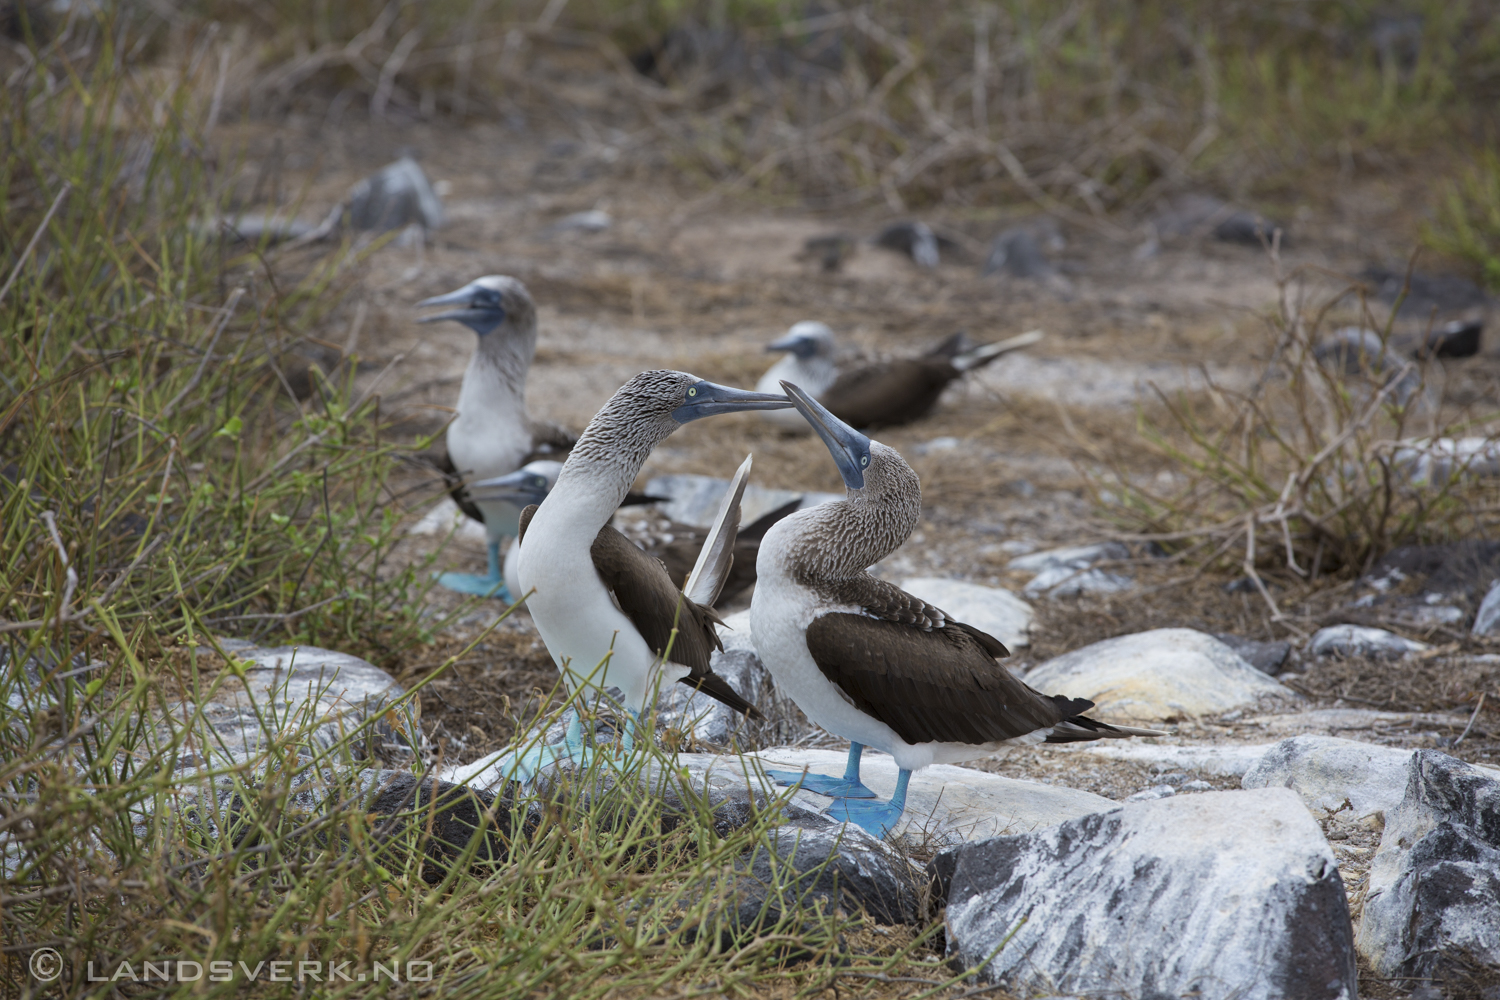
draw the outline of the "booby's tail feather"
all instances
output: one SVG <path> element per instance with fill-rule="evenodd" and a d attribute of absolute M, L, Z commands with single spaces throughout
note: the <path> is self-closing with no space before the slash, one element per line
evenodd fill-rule
<path fill-rule="evenodd" d="M 1169 735 L 1161 731 L 1123 726 L 1116 726 L 1100 722 L 1081 715 L 1076 715 L 1053 726 L 1043 742 L 1051 744 L 1135 737 L 1152 737 Z"/>
<path fill-rule="evenodd" d="M 764 720 L 763 714 L 752 704 L 735 692 L 723 678 L 715 674 L 707 673 L 702 675 L 682 677 L 679 682 L 696 689 L 754 720 Z"/>
<path fill-rule="evenodd" d="M 697 561 L 684 586 L 684 593 L 689 600 L 706 607 L 713 606 L 723 588 L 733 563 L 733 551 L 740 520 L 740 505 L 753 459 L 748 455 L 735 474 L 721 503 L 716 517 L 701 548 Z"/>
<path fill-rule="evenodd" d="M 959 372 L 967 372 L 978 369 L 1007 353 L 1033 345 L 1043 338 L 1043 331 L 1034 330 L 1006 340 L 981 346 L 954 356 L 950 361 Z"/>

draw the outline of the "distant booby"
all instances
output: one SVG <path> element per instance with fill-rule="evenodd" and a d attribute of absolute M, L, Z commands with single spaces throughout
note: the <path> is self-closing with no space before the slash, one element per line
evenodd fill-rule
<path fill-rule="evenodd" d="M 536 308 L 524 284 L 509 276 L 493 275 L 479 278 L 451 293 L 419 301 L 419 307 L 458 306 L 451 310 L 421 318 L 422 323 L 454 319 L 473 329 L 480 339 L 464 375 L 457 404 L 457 415 L 446 431 L 447 461 L 444 471 L 463 483 L 505 475 L 543 455 L 563 456 L 575 439 L 556 426 L 529 418 L 525 408 L 525 381 L 534 355 L 537 336 Z M 517 535 L 520 507 L 505 501 L 474 502 L 460 484 L 453 494 L 467 515 L 485 523 L 489 570 L 484 576 L 447 571 L 439 576 L 440 584 L 455 591 L 512 600 L 501 575 L 499 548 L 502 539 Z"/>
<path fill-rule="evenodd" d="M 663 563 L 672 582 L 685 581 L 694 567 L 711 530 L 660 517 L 627 526 L 623 534 L 636 546 Z M 511 474 L 470 484 L 471 495 L 479 500 L 505 501 L 520 507 L 541 503 L 552 489 L 563 466 L 556 460 L 542 460 L 530 463 Z M 759 543 L 765 532 L 780 519 L 798 508 L 802 501 L 797 498 L 769 512 L 738 530 L 733 547 L 733 561 L 719 596 L 720 601 L 731 600 L 753 584 Z M 519 556 L 519 545 L 513 545 L 505 555 L 503 574 L 508 590 L 518 598 L 523 595 L 516 572 Z M 629 493 L 621 507 L 649 504 L 665 498 Z"/>
<path fill-rule="evenodd" d="M 792 325 L 786 336 L 767 345 L 767 351 L 785 351 L 788 355 L 772 366 L 757 383 L 757 391 L 772 392 L 784 381 L 799 385 L 843 421 L 855 427 L 882 427 L 908 423 L 927 415 L 949 383 L 1015 350 L 1029 346 L 1043 339 L 1041 331 L 1033 331 L 999 342 L 971 348 L 958 336 L 948 338 L 923 355 L 872 360 L 838 358 L 833 331 L 822 322 L 806 321 Z M 795 414 L 778 412 L 768 416 L 780 426 L 801 429 L 804 425 L 794 420 Z"/>
<path fill-rule="evenodd" d="M 683 594 L 659 561 L 645 554 L 608 523 L 654 447 L 685 423 L 714 414 L 791 406 L 786 397 L 723 387 L 677 371 L 647 371 L 629 380 L 597 413 L 575 445 L 545 501 L 523 513 L 517 579 L 535 625 L 571 690 L 621 688 L 626 709 L 638 715 L 657 683 L 684 682 L 744 713 L 756 711 L 709 668 L 710 653 L 721 645 L 713 626 L 717 616 L 710 608 L 726 575 L 735 525 L 723 525 L 724 510 L 739 497 L 730 497 Z"/>
<path fill-rule="evenodd" d="M 992 754 L 1007 747 L 1163 734 L 1154 731 L 1107 725 L 1081 715 L 1093 701 L 1043 695 L 1013 676 L 996 658 L 1010 655 L 1001 642 L 865 571 L 904 542 L 921 518 L 921 495 L 918 477 L 896 451 L 859 433 L 793 384 L 781 385 L 830 450 L 848 489 L 846 499 L 795 512 L 772 528 L 760 544 L 758 581 L 751 608 L 751 628 L 757 650 L 780 690 L 789 695 L 815 724 L 852 742 L 844 778 L 768 770 L 773 778 L 839 799 L 829 811 L 883 837 L 902 815 L 910 772 L 933 764 L 958 762 Z M 854 801 L 875 796 L 859 780 L 859 763 L 864 745 L 891 753 L 900 769 L 895 794 L 886 804 Z"/>

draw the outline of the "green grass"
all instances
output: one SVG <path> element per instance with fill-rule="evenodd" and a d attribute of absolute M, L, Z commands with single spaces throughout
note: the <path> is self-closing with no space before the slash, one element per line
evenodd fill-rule
<path fill-rule="evenodd" d="M 1492 149 L 1483 151 L 1474 164 L 1442 190 L 1436 217 L 1426 230 L 1426 241 L 1439 250 L 1469 263 L 1479 271 L 1490 291 L 1500 291 L 1500 155 Z"/>
<path fill-rule="evenodd" d="M 207 706 L 229 699 L 245 672 L 216 636 L 334 647 L 388 663 L 446 623 L 423 612 L 429 566 L 390 563 L 402 516 L 400 462 L 407 448 L 388 439 L 374 398 L 359 398 L 346 367 L 312 381 L 312 396 L 296 400 L 286 384 L 295 344 L 324 317 L 361 261 L 348 246 L 319 251 L 234 250 L 204 228 L 227 195 L 202 126 L 214 88 L 202 47 L 165 55 L 146 26 L 78 15 L 0 90 L 7 154 L 0 166 L 0 283 L 0 747 L 0 993 L 89 997 L 114 987 L 135 996 L 471 995 L 476 996 L 817 995 L 835 981 L 869 992 L 897 971 L 931 980 L 929 994 L 955 979 L 906 931 L 861 957 L 848 943 L 862 917 L 809 904 L 781 872 L 770 888 L 785 895 L 780 916 L 750 931 L 732 924 L 732 861 L 767 843 L 774 808 L 730 830 L 689 789 L 674 804 L 630 780 L 600 794 L 596 774 L 552 787 L 543 798 L 504 798 L 491 808 L 461 793 L 439 801 L 424 792 L 393 811 L 372 812 L 371 797 L 390 781 L 424 776 L 435 763 L 416 752 L 391 771 L 363 752 L 377 724 L 410 733 L 420 688 L 470 653 L 483 634 L 374 717 L 344 715 L 338 740 L 311 711 L 257 704 L 259 742 L 238 754 L 206 723 Z M 378 979 L 299 984 L 296 974 L 305 960 Z M 42 985 L 27 967 L 43 947 L 62 956 L 62 977 Z M 634 763 L 674 781 L 671 760 L 650 748 Z M 185 983 L 165 962 L 199 962 L 204 977 Z M 469 809 L 467 825 L 447 826 L 451 809 Z"/>

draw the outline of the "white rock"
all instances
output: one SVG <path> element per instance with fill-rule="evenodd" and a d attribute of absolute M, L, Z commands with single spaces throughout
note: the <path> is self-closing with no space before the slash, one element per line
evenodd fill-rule
<path fill-rule="evenodd" d="M 1464 971 L 1469 960 L 1493 967 L 1500 966 L 1500 783 L 1458 760 L 1433 750 L 1417 750 L 1411 757 L 1405 794 L 1400 804 L 1387 812 L 1381 843 L 1370 866 L 1357 945 L 1379 976 L 1439 979 Z"/>
<path fill-rule="evenodd" d="M 1152 764 L 1183 771 L 1192 771 L 1219 776 L 1242 776 L 1252 768 L 1274 744 L 1175 745 L 1143 740 L 1108 740 L 1089 743 L 1074 744 L 1067 747 L 1069 753 L 1142 764 Z"/>
<path fill-rule="evenodd" d="M 1092 545 L 1060 548 L 1031 553 L 1011 560 L 1007 565 L 1008 570 L 1038 574 L 1048 570 L 1063 568 L 1084 569 L 1100 561 L 1130 559 L 1129 549 L 1120 542 L 1107 542 Z"/>
<path fill-rule="evenodd" d="M 466 516 L 450 497 L 445 496 L 407 530 L 407 534 L 420 536 L 447 535 L 451 530 L 455 537 L 466 541 L 484 544 L 487 538 L 483 524 Z"/>
<path fill-rule="evenodd" d="M 1127 804 L 1116 810 L 1073 820 L 1033 833 L 959 847 L 947 896 L 946 925 L 949 958 L 956 966 L 982 965 L 979 976 L 1027 996 L 1044 991 L 1095 996 L 1199 997 L 1203 1000 L 1353 1000 L 1357 975 L 1348 907 L 1336 861 L 1321 831 L 1296 796 L 1284 789 L 1214 792 Z"/>
<path fill-rule="evenodd" d="M 1127 797 L 1124 801 L 1128 802 L 1145 801 L 1151 801 L 1170 797 L 1175 795 L 1177 791 L 1175 787 L 1169 784 L 1159 784 L 1139 791 Z"/>
<path fill-rule="evenodd" d="M 900 585 L 907 592 L 938 607 L 958 620 L 980 629 L 1000 640 L 1011 652 L 1029 645 L 1029 631 L 1034 615 L 1033 607 L 1004 589 L 933 577 L 917 577 L 904 580 Z"/>
<path fill-rule="evenodd" d="M 1023 591 L 1028 597 L 1045 596 L 1051 598 L 1075 597 L 1087 594 L 1104 594 L 1121 592 L 1133 586 L 1133 580 L 1128 577 L 1095 569 L 1058 566 L 1045 569 L 1027 583 Z"/>
<path fill-rule="evenodd" d="M 1252 667 L 1219 640 L 1199 631 L 1178 628 L 1154 630 L 1105 640 L 1042 663 L 1026 675 L 1027 684 L 1046 694 L 1061 694 L 1095 701 L 1095 714 L 1107 721 L 1114 718 L 1149 720 L 1213 715 L 1252 705 L 1264 697 L 1295 697 L 1293 692 Z"/>
<path fill-rule="evenodd" d="M 612 225 L 612 218 L 606 211 L 596 209 L 573 213 L 564 217 L 553 224 L 550 228 L 555 231 L 578 231 L 591 233 L 604 231 Z"/>
<path fill-rule="evenodd" d="M 1496 580 L 1490 587 L 1482 601 L 1476 615 L 1472 631 L 1476 635 L 1489 635 L 1496 631 L 1500 623 L 1500 580 Z"/>
<path fill-rule="evenodd" d="M 1347 624 L 1340 624 L 1319 629 L 1312 637 L 1309 647 L 1310 652 L 1316 655 L 1364 656 L 1382 658 L 1397 658 L 1429 648 L 1427 644 L 1408 639 L 1383 629 Z"/>
<path fill-rule="evenodd" d="M 1284 740 L 1272 746 L 1244 776 L 1242 782 L 1243 788 L 1285 787 L 1294 790 L 1315 814 L 1336 812 L 1348 801 L 1354 819 L 1387 812 L 1399 805 L 1405 795 L 1411 751 L 1334 737 L 1306 735 Z"/>

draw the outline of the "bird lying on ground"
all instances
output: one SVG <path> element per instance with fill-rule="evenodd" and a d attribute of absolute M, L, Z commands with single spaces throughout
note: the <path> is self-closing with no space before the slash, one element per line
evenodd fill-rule
<path fill-rule="evenodd" d="M 788 355 L 772 366 L 757 383 L 757 391 L 771 392 L 784 380 L 799 385 L 842 420 L 856 427 L 894 426 L 915 421 L 931 411 L 946 385 L 1010 352 L 1037 343 L 1044 335 L 1036 330 L 999 342 L 971 348 L 961 334 L 948 338 L 923 355 L 872 360 L 838 358 L 833 330 L 821 322 L 806 321 L 795 324 L 784 337 L 767 345 L 767 351 L 785 351 Z M 806 429 L 790 411 L 778 411 L 767 416 L 786 429 Z"/>
<path fill-rule="evenodd" d="M 502 540 L 517 535 L 520 507 L 502 500 L 475 502 L 463 484 L 507 474 L 540 457 L 564 458 L 575 437 L 555 425 L 528 417 L 525 406 L 525 385 L 537 340 L 536 308 L 526 287 L 513 277 L 494 275 L 479 278 L 453 292 L 419 301 L 418 307 L 458 307 L 419 319 L 422 324 L 453 319 L 471 328 L 479 338 L 463 378 L 456 407 L 458 413 L 446 431 L 446 453 L 438 465 L 452 486 L 452 496 L 466 515 L 485 524 L 489 570 L 483 575 L 449 572 L 438 575 L 440 585 L 459 592 L 513 600 L 502 578 L 499 551 Z"/>
<path fill-rule="evenodd" d="M 713 627 L 718 618 L 711 608 L 728 573 L 747 463 L 738 476 L 739 488 L 728 494 L 684 590 L 679 590 L 661 563 L 639 549 L 608 523 L 654 447 L 684 423 L 719 413 L 790 406 L 786 397 L 724 387 L 675 371 L 647 371 L 629 380 L 596 414 L 575 445 L 546 499 L 522 512 L 516 576 L 536 628 L 573 694 L 601 695 L 611 686 L 621 689 L 625 709 L 636 719 L 658 684 L 684 682 L 745 714 L 759 713 L 709 668 L 710 653 L 722 645 Z M 567 756 L 582 759 L 581 728 L 575 715 L 565 744 Z M 523 776 L 541 762 L 522 758 L 513 771 Z"/>
<path fill-rule="evenodd" d="M 686 581 L 697 560 L 710 530 L 660 517 L 639 522 L 624 529 L 626 537 L 649 555 L 662 562 L 673 582 Z M 529 463 L 512 474 L 469 484 L 470 495 L 478 499 L 507 502 L 521 507 L 542 503 L 555 484 L 563 464 L 552 459 Z M 733 562 L 719 596 L 720 602 L 732 600 L 754 583 L 756 557 L 760 539 L 773 524 L 799 507 L 802 500 L 797 498 L 771 511 L 738 530 L 733 550 Z M 515 570 L 519 557 L 519 546 L 512 546 L 505 556 L 503 573 L 507 588 L 518 598 L 523 596 Z M 666 499 L 630 492 L 621 507 L 650 504 Z"/>
<path fill-rule="evenodd" d="M 921 492 L 917 476 L 895 450 L 864 436 L 796 386 L 783 381 L 782 388 L 826 444 L 846 484 L 847 498 L 800 510 L 770 528 L 760 546 L 750 624 L 755 645 L 778 688 L 792 698 L 812 722 L 852 742 L 843 778 L 783 771 L 766 771 L 775 780 L 837 798 L 829 813 L 855 823 L 880 837 L 890 832 L 902 815 L 911 772 L 933 764 L 958 762 L 993 754 L 1009 747 L 1164 734 L 1150 730 L 1108 725 L 1082 715 L 1094 702 L 1038 693 L 996 661 L 1009 653 L 998 640 L 866 571 L 906 541 L 921 517 Z M 859 764 L 865 745 L 890 753 L 899 767 L 897 789 L 889 803 L 860 801 L 875 795 L 859 781 Z"/>

